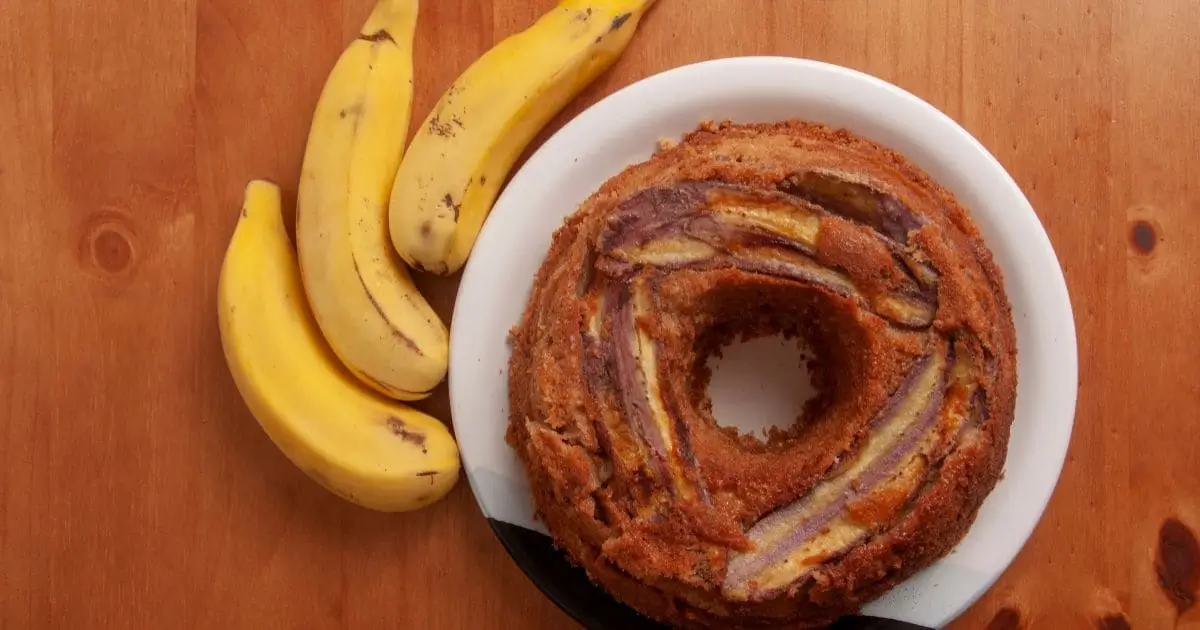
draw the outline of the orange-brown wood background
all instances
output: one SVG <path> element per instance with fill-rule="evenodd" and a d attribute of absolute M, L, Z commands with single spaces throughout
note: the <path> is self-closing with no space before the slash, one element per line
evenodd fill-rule
<path fill-rule="evenodd" d="M 525 579 L 490 533 L 464 482 L 443 502 L 419 513 L 389 516 L 358 509 L 319 489 L 283 458 L 243 407 L 222 359 L 215 308 L 216 278 L 243 186 L 250 177 L 269 177 L 294 190 L 311 113 L 326 73 L 369 9 L 371 0 L 0 0 L 0 628 L 569 628 L 572 624 Z M 1039 527 L 1010 570 L 954 628 L 1200 628 L 1194 596 L 1200 569 L 1188 532 L 1200 529 L 1200 316 L 1200 189 L 1195 162 L 1200 151 L 1200 3 L 1193 0 L 660 0 L 624 58 L 553 124 L 633 80 L 685 63 L 721 56 L 779 54 L 816 58 L 868 71 L 914 92 L 958 120 L 996 154 L 1031 198 L 1066 269 L 1079 331 L 1080 391 L 1074 437 L 1059 487 Z M 417 44 L 415 125 L 453 78 L 492 43 L 528 24 L 554 0 L 425 0 Z M 422 281 L 433 302 L 448 316 L 456 281 Z M 425 407 L 448 419 L 444 388 Z"/>

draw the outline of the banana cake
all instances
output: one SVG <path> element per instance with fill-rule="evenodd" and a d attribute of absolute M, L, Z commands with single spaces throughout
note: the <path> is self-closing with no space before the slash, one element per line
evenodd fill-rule
<path fill-rule="evenodd" d="M 847 131 L 794 120 L 770 124 L 707 124 L 604 183 L 557 231 L 519 324 L 512 331 L 508 441 L 520 456 L 531 483 L 537 512 L 561 550 L 613 596 L 650 618 L 682 628 L 820 628 L 860 607 L 950 551 L 966 532 L 1002 471 L 1014 409 L 1016 351 L 1013 321 L 1000 272 L 967 211 L 945 190 L 903 156 Z M 797 338 L 815 353 L 809 369 L 818 392 L 792 426 L 760 438 L 717 425 L 707 393 L 707 358 L 735 338 L 775 334 Z"/>

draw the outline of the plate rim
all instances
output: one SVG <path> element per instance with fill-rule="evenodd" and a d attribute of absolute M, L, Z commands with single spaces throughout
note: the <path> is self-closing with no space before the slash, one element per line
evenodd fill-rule
<path fill-rule="evenodd" d="M 947 623 L 960 615 L 990 589 L 1008 569 L 1042 519 L 1060 479 L 1065 464 L 1077 410 L 1078 382 L 1078 344 L 1073 310 L 1063 268 L 1046 231 L 1028 199 L 1007 170 L 985 146 L 956 121 L 926 101 L 896 85 L 862 71 L 814 59 L 777 56 L 739 56 L 705 60 L 664 70 L 624 86 L 596 102 L 568 121 L 531 154 L 521 169 L 515 171 L 496 202 L 495 209 L 482 228 L 477 245 L 485 239 L 493 217 L 511 203 L 513 184 L 528 177 L 530 166 L 539 164 L 558 151 L 559 138 L 575 134 L 578 128 L 641 91 L 649 91 L 678 77 L 694 74 L 717 73 L 740 66 L 758 66 L 762 69 L 825 73 L 870 85 L 923 110 L 925 116 L 938 120 L 942 132 L 952 134 L 989 162 L 992 176 L 1001 176 L 1004 185 L 1023 202 L 1017 213 L 1024 222 L 1021 236 L 1032 239 L 1028 245 L 1054 263 L 1041 284 L 1055 301 L 1056 317 L 1046 316 L 1062 337 L 1060 350 L 1067 350 L 1052 367 L 1069 377 L 1072 387 L 1057 393 L 1059 431 L 1052 459 L 1045 459 L 1039 469 L 1048 474 L 1052 469 L 1053 478 L 1033 501 L 1035 516 L 1011 554 L 996 563 L 991 574 L 971 596 L 964 599 L 954 612 L 940 622 Z M 485 266 L 473 255 L 467 262 L 460 280 L 459 297 L 455 303 L 450 336 L 450 367 L 449 384 L 452 421 L 457 435 L 469 430 L 461 413 L 463 390 L 454 385 L 461 380 L 463 361 L 455 361 L 456 349 L 462 349 L 461 336 L 454 334 L 466 315 L 460 311 L 468 301 L 462 299 L 485 274 L 477 271 Z M 548 593 L 526 566 L 516 560 L 507 540 L 496 527 L 479 494 L 480 488 L 464 454 L 463 466 L 476 502 L 512 559 L 551 601 L 577 620 L 576 611 Z M 1009 269 L 1002 269 L 1006 276 L 1006 288 L 1011 292 Z M 1029 350 L 1018 347 L 1019 354 Z M 555 223 L 552 232 L 562 225 Z"/>

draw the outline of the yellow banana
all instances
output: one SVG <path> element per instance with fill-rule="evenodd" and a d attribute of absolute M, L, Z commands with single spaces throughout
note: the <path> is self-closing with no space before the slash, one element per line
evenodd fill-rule
<path fill-rule="evenodd" d="M 390 230 L 393 244 L 404 260 L 414 267 L 434 274 L 451 274 L 462 267 L 513 163 L 546 123 L 618 58 L 633 36 L 641 18 L 655 0 L 565 0 L 529 28 L 499 43 L 465 71 L 448 89 L 417 132 L 398 171 L 390 201 Z"/>
<path fill-rule="evenodd" d="M 281 219 L 279 187 L 264 181 L 252 181 L 246 188 L 244 204 L 222 267 L 219 284 L 219 323 L 226 360 L 239 390 L 263 429 L 293 463 L 323 486 L 349 501 L 380 511 L 411 511 L 439 500 L 457 483 L 460 465 L 456 443 L 442 422 L 368 390 L 348 373 L 327 346 L 307 307 L 296 258 Z"/>
<path fill-rule="evenodd" d="M 379 0 L 357 39 L 344 51 L 328 78 L 314 114 L 298 192 L 297 247 L 304 284 L 318 324 L 335 353 L 360 380 L 388 396 L 402 400 L 422 399 L 445 377 L 448 358 L 448 333 L 445 325 L 419 293 L 405 267 L 388 242 L 387 202 L 403 150 L 411 112 L 413 63 L 412 48 L 418 9 L 418 0 Z"/>

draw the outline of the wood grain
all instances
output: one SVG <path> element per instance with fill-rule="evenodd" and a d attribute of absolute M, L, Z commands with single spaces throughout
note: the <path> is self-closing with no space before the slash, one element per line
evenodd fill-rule
<path fill-rule="evenodd" d="M 280 455 L 248 415 L 223 364 L 214 309 L 217 271 L 246 179 L 268 176 L 294 192 L 309 119 L 326 72 L 369 8 L 370 0 L 94 0 L 0 1 L 0 435 L 0 628 L 565 628 L 572 624 L 521 575 L 491 535 L 465 484 L 429 510 L 405 516 L 378 515 L 347 505 L 309 482 Z M 910 89 L 957 119 L 999 157 L 1032 200 L 1064 265 L 1076 312 L 1081 370 L 1077 421 L 1067 465 L 1045 518 L 1011 569 L 954 628 L 1200 628 L 1200 613 L 1167 596 L 1163 584 L 1196 577 L 1162 577 L 1162 553 L 1182 563 L 1179 545 L 1159 547 L 1168 518 L 1200 530 L 1200 379 L 1200 248 L 1200 187 L 1191 173 L 1200 135 L 1194 104 L 1200 94 L 1200 4 L 1190 0 L 979 0 L 661 0 L 623 60 L 562 114 L 547 133 L 589 104 L 636 79 L 691 61 L 743 54 L 801 55 L 861 69 Z M 528 24 L 554 0 L 425 1 L 417 46 L 416 123 L 453 78 L 496 40 Z M 423 278 L 421 284 L 448 318 L 456 282 Z M 444 387 L 424 407 L 447 419 Z"/>

